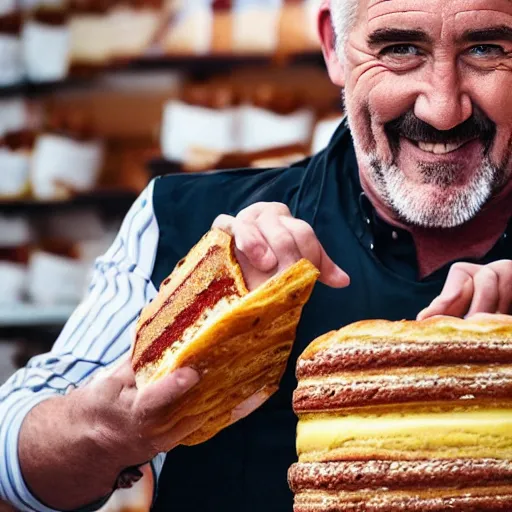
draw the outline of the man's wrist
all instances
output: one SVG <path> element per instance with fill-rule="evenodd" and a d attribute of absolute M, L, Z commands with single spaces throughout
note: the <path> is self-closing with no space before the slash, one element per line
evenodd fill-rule
<path fill-rule="evenodd" d="M 130 404 L 114 404 L 98 396 L 97 389 L 86 386 L 75 390 L 69 396 L 73 401 L 71 410 L 76 411 L 77 415 L 73 422 L 76 426 L 78 433 L 85 433 L 94 451 L 100 458 L 104 458 L 109 461 L 109 466 L 114 477 L 114 487 L 123 487 L 121 480 L 125 482 L 131 479 L 137 479 L 138 468 L 147 463 L 152 458 L 145 448 L 143 440 L 127 424 L 126 414 L 129 414 Z M 121 411 L 116 415 L 117 409 Z"/>
<path fill-rule="evenodd" d="M 105 478 L 109 483 L 110 492 L 115 488 L 116 482 L 120 474 L 130 463 L 129 449 L 125 446 L 123 450 L 119 429 L 114 428 L 115 421 L 111 418 L 112 410 L 108 410 L 102 400 L 92 396 L 91 390 L 86 387 L 75 390 L 65 398 L 70 401 L 69 408 L 72 415 L 70 422 L 74 431 L 73 439 L 81 439 L 83 446 L 83 452 L 89 460 L 96 460 L 95 464 L 102 465 Z"/>
<path fill-rule="evenodd" d="M 26 486 L 34 497 L 49 508 L 61 510 L 77 509 L 84 505 L 101 501 L 112 493 L 117 476 L 117 467 L 111 464 L 112 460 L 103 453 L 88 434 L 88 425 L 81 409 L 71 394 L 66 396 L 56 396 L 41 403 L 32 409 L 26 417 L 20 431 L 18 447 L 20 467 Z"/>
<path fill-rule="evenodd" d="M 120 437 L 120 429 L 113 428 L 107 418 L 112 418 L 112 407 L 104 407 L 107 405 L 96 399 L 89 401 L 89 390 L 83 387 L 81 391 L 77 390 L 73 398 L 74 402 L 72 409 L 78 413 L 73 423 L 80 432 L 88 432 L 93 449 L 99 458 L 110 461 L 109 468 L 114 479 L 112 485 L 109 489 L 109 494 L 118 489 L 128 489 L 137 483 L 143 476 L 141 468 L 147 462 L 142 462 L 137 459 L 136 450 L 130 450 L 127 446 L 135 444 Z M 134 459 L 141 464 L 133 464 Z"/>

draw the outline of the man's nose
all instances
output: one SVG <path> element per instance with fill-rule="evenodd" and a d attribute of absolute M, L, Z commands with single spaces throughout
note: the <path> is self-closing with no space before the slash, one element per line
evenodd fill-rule
<path fill-rule="evenodd" d="M 434 69 L 423 90 L 417 98 L 414 111 L 416 116 L 424 122 L 441 131 L 452 129 L 467 120 L 472 114 L 472 103 L 470 97 L 462 88 L 460 78 L 455 65 L 445 65 Z"/>

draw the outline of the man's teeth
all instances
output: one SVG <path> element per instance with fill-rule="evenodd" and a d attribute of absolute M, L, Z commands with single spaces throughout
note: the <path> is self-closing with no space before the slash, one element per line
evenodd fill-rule
<path fill-rule="evenodd" d="M 446 154 L 454 151 L 461 147 L 465 142 L 459 143 L 444 144 L 442 143 L 432 143 L 422 142 L 418 141 L 418 146 L 421 150 L 435 154 Z"/>

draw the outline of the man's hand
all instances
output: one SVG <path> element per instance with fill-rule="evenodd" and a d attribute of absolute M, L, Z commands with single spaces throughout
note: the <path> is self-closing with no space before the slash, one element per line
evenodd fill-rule
<path fill-rule="evenodd" d="M 131 364 L 131 357 L 126 357 L 111 370 L 99 375 L 87 385 L 74 391 L 73 401 L 83 410 L 84 417 L 91 418 L 95 422 L 91 425 L 96 435 L 96 441 L 114 458 L 121 458 L 120 462 L 123 467 L 141 464 L 150 460 L 160 452 L 166 452 L 178 445 L 180 441 L 202 426 L 202 419 L 190 417 L 178 422 L 173 419 L 173 404 L 200 380 L 197 372 L 189 368 L 181 368 L 138 391 L 136 386 L 134 373 Z"/>
<path fill-rule="evenodd" d="M 21 429 L 19 447 L 20 461 L 24 479 L 37 498 L 53 508 L 63 510 L 72 510 L 94 502 L 110 493 L 123 470 L 149 461 L 159 453 L 169 451 L 204 424 L 204 418 L 190 417 L 177 422 L 173 418 L 173 404 L 199 381 L 199 373 L 189 368 L 181 368 L 141 390 L 136 389 L 134 373 L 131 366 L 131 357 L 127 356 L 111 369 L 97 373 L 90 382 L 64 396 L 42 402 L 28 414 Z M 232 411 L 232 423 L 246 416 L 267 400 L 272 393 L 273 389 L 263 389 L 239 405 Z"/>
<path fill-rule="evenodd" d="M 219 216 L 215 221 L 213 226 L 221 229 L 234 236 L 238 259 L 249 289 L 253 289 L 272 276 L 288 267 L 302 258 L 306 258 L 321 271 L 320 281 L 332 287 L 346 287 L 350 281 L 348 275 L 344 272 L 329 258 L 309 224 L 292 216 L 287 206 L 280 203 L 255 203 L 242 211 L 235 217 L 224 215 Z"/>
<path fill-rule="evenodd" d="M 19 448 L 20 463 L 25 481 L 34 494 L 43 502 L 56 509 L 70 510 L 90 504 L 109 494 L 123 470 L 149 461 L 160 452 L 169 451 L 183 439 L 203 425 L 203 419 L 191 417 L 178 422 L 173 421 L 172 412 L 173 404 L 199 381 L 199 376 L 194 370 L 187 368 L 180 369 L 141 390 L 136 389 L 134 375 L 129 357 L 125 357 L 115 368 L 97 374 L 92 381 L 62 397 L 46 400 L 34 408 L 26 417 L 20 433 Z"/>
<path fill-rule="evenodd" d="M 425 309 L 418 316 L 418 321 L 437 315 L 445 315 L 459 317 L 471 316 L 477 313 L 497 313 L 508 314 L 512 313 L 512 260 L 501 260 L 484 266 L 467 263 L 456 263 L 451 268 L 445 285 L 440 295 Z"/>

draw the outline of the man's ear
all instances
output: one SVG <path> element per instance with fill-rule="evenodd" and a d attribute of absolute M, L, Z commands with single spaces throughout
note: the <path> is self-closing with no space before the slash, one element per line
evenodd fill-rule
<path fill-rule="evenodd" d="M 329 76 L 332 82 L 340 87 L 344 87 L 344 67 L 338 57 L 336 50 L 336 35 L 333 26 L 329 6 L 325 5 L 320 8 L 318 16 L 318 30 L 320 38 L 322 50 L 327 67 Z"/>

